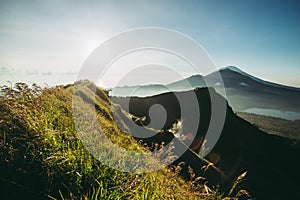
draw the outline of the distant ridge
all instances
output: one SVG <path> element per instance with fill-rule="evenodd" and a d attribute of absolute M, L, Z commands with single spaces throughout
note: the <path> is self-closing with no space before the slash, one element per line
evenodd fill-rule
<path fill-rule="evenodd" d="M 132 86 L 114 88 L 110 94 L 112 96 L 121 96 L 125 97 L 128 96 L 147 97 L 168 92 L 190 91 L 196 88 L 213 87 L 216 89 L 224 87 L 226 93 L 226 97 L 229 103 L 235 112 L 247 112 L 293 120 L 300 119 L 300 88 L 293 87 L 270 82 L 261 79 L 249 74 L 234 66 L 228 66 L 204 76 L 198 74 L 166 85 L 154 85 Z M 221 84 L 218 78 L 220 74 L 224 82 Z"/>

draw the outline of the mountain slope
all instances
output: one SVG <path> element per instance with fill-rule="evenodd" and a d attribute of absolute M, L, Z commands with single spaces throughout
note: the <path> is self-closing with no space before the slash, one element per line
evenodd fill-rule
<path fill-rule="evenodd" d="M 266 81 L 251 75 L 245 72 L 234 66 L 230 66 L 226 67 L 220 70 L 230 70 L 238 73 L 248 77 L 252 79 L 265 85 L 267 85 L 275 87 L 287 89 L 292 90 L 300 91 L 300 88 L 299 88 L 288 86 L 283 85 L 272 82 Z"/>
<path fill-rule="evenodd" d="M 242 111 L 246 110 L 250 108 L 255 108 L 272 109 L 282 111 L 287 111 L 300 112 L 300 108 L 299 104 L 300 100 L 300 92 L 296 89 L 290 87 L 280 86 L 276 84 L 269 84 L 268 82 L 260 81 L 242 73 L 234 71 L 229 68 L 226 68 L 219 71 L 223 79 L 225 86 L 226 90 L 226 94 L 229 102 L 235 111 Z M 213 79 L 214 75 L 213 73 L 207 76 L 208 78 Z"/>
<path fill-rule="evenodd" d="M 210 185 L 220 184 L 222 191 L 228 191 L 238 176 L 245 171 L 249 172 L 246 178 L 241 184 L 238 189 L 246 189 L 258 199 L 283 199 L 287 197 L 294 199 L 299 199 L 300 195 L 297 190 L 300 186 L 299 181 L 300 175 L 298 172 L 300 165 L 298 157 L 300 153 L 299 145 L 290 140 L 276 136 L 272 136 L 267 134 L 234 114 L 231 108 L 227 106 L 226 118 L 223 130 L 218 142 L 211 152 L 206 158 L 212 162 L 223 171 L 224 176 L 218 176 L 215 174 L 205 174 Z M 161 105 L 165 108 L 167 115 L 167 119 L 162 131 L 165 132 L 175 123 L 181 118 L 180 108 L 176 97 L 182 98 L 193 91 L 169 93 L 148 97 L 114 98 L 114 102 L 119 104 L 124 107 L 127 102 L 130 103 L 127 111 L 140 118 L 145 118 L 143 125 L 148 125 L 151 121 L 149 110 L 152 105 Z M 200 118 L 197 134 L 190 148 L 198 152 L 203 141 L 202 139 L 208 129 L 211 117 L 211 102 L 209 93 L 209 89 L 204 88 L 195 90 L 199 102 Z M 182 132 L 186 137 L 192 128 L 189 122 L 195 120 L 194 114 L 185 117 L 182 121 Z M 191 158 L 187 164 L 192 166 L 197 175 L 204 176 L 200 166 L 193 165 Z M 146 140 L 148 144 L 158 139 L 154 137 Z M 221 100 L 223 97 L 214 92 L 215 98 Z M 168 143 L 169 139 L 164 141 Z"/>
<path fill-rule="evenodd" d="M 74 85 L 69 85 L 43 89 L 35 85 L 31 87 L 25 84 L 20 83 L 13 87 L 2 87 L 3 95 L 0 100 L 0 187 L 1 199 L 134 199 L 222 199 L 214 190 L 210 193 L 205 192 L 203 185 L 196 189 L 192 187 L 193 181 L 187 182 L 178 176 L 175 170 L 164 168 L 158 171 L 136 174 L 123 172 L 106 166 L 93 157 L 83 145 L 75 128 L 72 106 L 72 97 Z M 129 151 L 140 152 L 149 152 L 128 134 L 121 131 L 112 117 L 111 109 L 119 109 L 118 105 L 111 105 L 107 92 L 86 81 L 76 83 L 81 86 L 79 90 L 74 91 L 75 95 L 73 98 L 77 99 L 81 108 L 85 111 L 92 109 L 97 111 L 97 118 L 102 127 L 105 134 L 114 144 Z M 108 154 L 113 153 L 113 149 L 106 148 Z M 121 162 L 112 157 L 111 162 Z M 94 126 L 88 121 L 89 128 Z"/>
<path fill-rule="evenodd" d="M 139 88 L 138 86 L 126 87 L 120 87 L 109 95 L 114 96 L 136 96 L 145 97 L 172 91 L 186 91 L 200 87 L 200 88 L 209 86 L 216 88 L 224 87 L 226 92 L 226 97 L 229 103 L 235 112 L 253 112 L 258 114 L 267 115 L 289 119 L 300 119 L 300 108 L 299 104 L 300 100 L 300 88 L 296 88 L 282 85 L 265 81 L 248 74 L 237 68 L 237 67 L 230 66 L 221 69 L 217 72 L 214 72 L 205 76 L 198 75 L 194 75 L 185 79 L 163 86 L 158 89 L 158 86 L 154 87 L 150 85 Z M 220 74 L 223 80 L 224 86 L 223 86 L 218 82 L 217 73 Z M 133 88 L 138 91 L 134 93 L 125 92 L 129 88 Z"/>

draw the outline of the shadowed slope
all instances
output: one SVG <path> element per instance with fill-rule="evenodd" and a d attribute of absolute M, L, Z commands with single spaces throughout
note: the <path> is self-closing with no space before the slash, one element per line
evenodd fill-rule
<path fill-rule="evenodd" d="M 214 184 L 219 183 L 223 191 L 228 191 L 238 176 L 245 171 L 248 171 L 248 175 L 238 188 L 240 189 L 247 188 L 251 194 L 259 199 L 282 199 L 287 197 L 299 198 L 300 196 L 297 190 L 300 186 L 299 182 L 300 176 L 298 172 L 300 165 L 298 157 L 300 153 L 299 145 L 295 144 L 290 140 L 276 136 L 269 135 L 261 131 L 256 127 L 238 117 L 233 113 L 232 109 L 228 106 L 224 128 L 218 142 L 212 151 L 206 158 L 212 162 L 215 162 L 217 167 L 221 169 L 225 175 L 224 177 L 213 174 L 205 174 L 209 183 Z M 167 93 L 150 97 L 143 98 L 133 97 L 129 100 L 130 103 L 128 112 L 140 118 L 145 117 L 143 125 L 147 125 L 151 120 L 149 116 L 149 109 L 152 105 L 159 104 L 165 107 L 167 114 L 167 119 L 162 131 L 165 132 L 175 123 L 181 118 L 180 110 L 176 96 L 183 96 L 190 92 Z M 207 88 L 195 90 L 199 102 L 200 114 L 200 119 L 196 139 L 204 136 L 208 128 L 211 118 L 211 105 L 209 93 Z M 184 161 L 187 165 L 191 165 L 197 174 L 203 176 L 202 165 L 193 164 L 194 160 L 184 154 L 182 158 L 187 157 L 178 161 Z M 189 121 L 194 120 L 194 115 L 186 116 L 182 123 L 183 128 L 182 133 L 186 135 L 189 133 Z M 118 103 L 122 106 L 128 99 L 122 98 L 114 98 L 114 102 Z M 157 138 L 153 137 L 146 140 L 147 143 L 156 142 Z M 159 142 L 164 141 L 164 138 L 159 138 Z M 167 143 L 170 139 L 166 137 L 165 142 Z M 197 140 L 201 143 L 204 140 Z M 219 94 L 217 98 L 222 98 Z M 190 148 L 193 148 L 193 144 L 191 144 Z M 199 148 L 194 150 L 198 152 Z"/>

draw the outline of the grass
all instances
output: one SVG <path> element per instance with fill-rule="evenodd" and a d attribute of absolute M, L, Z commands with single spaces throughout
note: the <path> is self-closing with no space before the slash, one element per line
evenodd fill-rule
<path fill-rule="evenodd" d="M 170 167 L 147 173 L 136 174 L 123 172 L 106 166 L 93 157 L 84 147 L 77 133 L 73 119 L 72 102 L 73 85 L 48 88 L 41 88 L 36 85 L 29 86 L 19 82 L 13 88 L 4 86 L 2 89 L 3 95 L 0 99 L 0 179 L 0 188 L 2 199 L 93 199 L 223 199 L 218 191 L 211 190 L 205 185 L 197 185 L 194 178 L 189 181 L 185 181 L 179 177 L 177 167 Z M 81 82 L 86 90 L 79 91 L 88 98 L 80 103 L 83 108 L 92 106 L 87 99 L 94 100 L 98 112 L 97 117 L 106 135 L 114 144 L 135 152 L 147 152 L 148 150 L 133 139 L 130 135 L 123 133 L 112 119 L 109 99 L 105 91 L 97 88 L 95 99 L 91 98 L 90 87 L 96 87 L 91 82 Z"/>

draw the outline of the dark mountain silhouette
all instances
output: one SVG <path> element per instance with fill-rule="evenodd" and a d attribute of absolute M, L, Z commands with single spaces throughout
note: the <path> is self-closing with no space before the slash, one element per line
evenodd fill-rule
<path fill-rule="evenodd" d="M 277 136 L 267 134 L 251 124 L 235 115 L 231 107 L 227 104 L 226 118 L 220 138 L 215 146 L 206 158 L 212 162 L 214 162 L 216 167 L 224 173 L 223 175 L 214 170 L 204 172 L 202 168 L 205 163 L 201 163 L 189 149 L 177 160 L 172 164 L 177 164 L 181 162 L 185 162 L 181 175 L 189 179 L 188 166 L 191 166 L 197 175 L 206 177 L 210 185 L 220 185 L 222 192 L 228 192 L 236 179 L 240 174 L 246 171 L 248 172 L 245 180 L 239 184 L 238 189 L 245 189 L 257 199 L 300 199 L 300 194 L 298 190 L 300 187 L 298 170 L 300 169 L 300 162 L 298 158 L 300 151 L 299 145 L 294 142 L 294 141 Z M 211 102 L 221 103 L 225 99 L 212 89 L 204 88 L 198 88 L 193 91 L 179 92 L 171 92 L 149 97 L 114 97 L 113 102 L 118 104 L 134 116 L 135 123 L 146 126 L 151 123 L 149 112 L 150 107 L 157 104 L 161 105 L 165 108 L 167 115 L 167 119 L 162 129 L 154 136 L 147 138 L 135 138 L 142 141 L 151 147 L 153 143 L 170 142 L 175 136 L 168 131 L 181 117 L 180 106 L 177 97 L 184 98 L 190 94 L 195 92 L 198 100 L 198 105 L 200 112 L 200 118 L 195 140 L 188 146 L 196 152 L 199 152 L 200 147 L 203 142 L 202 138 L 206 135 L 207 130 L 210 123 L 216 123 L 211 121 Z M 189 127 L 195 118 L 193 115 L 187 115 L 182 122 L 182 133 L 186 136 L 193 127 Z M 179 148 L 181 144 L 179 140 L 175 140 L 175 155 L 176 153 L 176 144 Z M 227 72 L 230 74 L 235 72 L 224 70 L 224 76 Z M 129 108 L 125 107 L 127 102 L 129 102 Z M 136 120 L 143 118 L 143 122 Z M 247 82 L 247 84 L 253 84 L 253 82 Z M 197 109 L 192 107 L 190 109 Z"/>
<path fill-rule="evenodd" d="M 223 79 L 224 87 L 226 91 L 226 98 L 235 112 L 258 112 L 255 110 L 259 110 L 259 114 L 268 115 L 290 119 L 300 119 L 300 108 L 299 104 L 300 100 L 300 88 L 291 87 L 269 82 L 255 77 L 233 66 L 229 66 L 218 71 Z M 151 96 L 172 91 L 186 91 L 200 87 L 213 87 L 215 88 L 222 87 L 222 83 L 218 82 L 217 76 L 217 72 L 214 72 L 205 76 L 198 75 L 194 75 L 185 79 L 169 84 L 165 86 L 161 85 L 151 85 L 139 87 L 135 86 L 119 87 L 110 94 L 113 96 L 138 96 L 142 97 Z"/>

